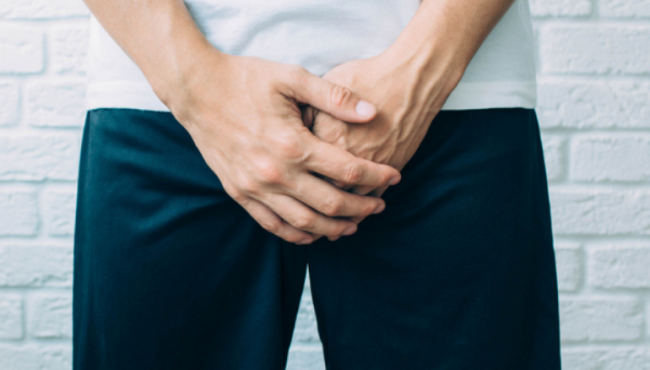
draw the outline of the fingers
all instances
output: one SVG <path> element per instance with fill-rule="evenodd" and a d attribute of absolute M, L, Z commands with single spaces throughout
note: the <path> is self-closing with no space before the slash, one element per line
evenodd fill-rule
<path fill-rule="evenodd" d="M 250 198 L 243 202 L 239 203 L 264 229 L 288 242 L 303 245 L 312 243 L 314 241 L 314 237 L 310 234 L 304 231 L 299 230 L 285 222 L 274 212 L 266 206 L 255 199 Z"/>
<path fill-rule="evenodd" d="M 312 145 L 313 150 L 312 154 L 307 160 L 306 167 L 310 170 L 345 184 L 364 185 L 368 185 L 376 188 L 388 185 L 395 185 L 400 181 L 401 177 L 400 173 L 394 168 L 388 165 L 380 164 L 354 156 L 354 155 L 342 149 L 314 138 Z"/>
<path fill-rule="evenodd" d="M 382 196 L 384 192 L 388 189 L 388 186 L 385 186 L 378 189 L 376 189 L 370 192 L 369 194 L 373 196 L 380 197 Z"/>
<path fill-rule="evenodd" d="M 298 73 L 293 86 L 293 95 L 299 102 L 308 104 L 330 114 L 335 117 L 346 122 L 359 123 L 367 122 L 371 120 L 376 116 L 377 112 L 376 108 L 370 103 L 361 99 L 348 88 L 332 83 L 310 73 L 303 69 L 297 69 Z"/>
<path fill-rule="evenodd" d="M 375 197 L 381 197 L 388 188 L 388 186 L 383 187 L 379 188 L 375 188 L 368 186 L 360 186 L 354 187 L 351 191 L 352 193 L 360 195 L 369 195 Z M 355 224 L 359 225 L 361 221 L 362 221 L 368 216 L 359 216 L 350 218 L 350 221 L 354 222 Z M 316 241 L 318 236 L 314 235 Z"/>
<path fill-rule="evenodd" d="M 320 179 L 329 183 L 338 188 L 346 191 L 355 187 L 355 185 L 349 185 L 341 182 L 337 180 L 332 179 L 322 175 L 315 172 L 312 172 L 312 176 L 313 175 Z"/>
<path fill-rule="evenodd" d="M 371 214 L 381 212 L 385 207 L 385 203 L 381 198 L 361 196 L 337 188 L 328 182 L 310 174 L 304 174 L 296 179 L 292 184 L 287 187 L 288 194 L 321 213 L 330 217 L 346 217 L 367 216 Z"/>
<path fill-rule="evenodd" d="M 347 220 L 328 217 L 317 212 L 290 196 L 272 193 L 267 195 L 264 201 L 277 215 L 283 219 L 294 228 L 314 234 L 328 236 L 352 235 L 357 229 L 356 224 Z"/>
<path fill-rule="evenodd" d="M 357 186 L 352 189 L 352 193 L 360 195 L 367 195 L 376 188 L 371 186 L 363 185 L 359 186 Z"/>

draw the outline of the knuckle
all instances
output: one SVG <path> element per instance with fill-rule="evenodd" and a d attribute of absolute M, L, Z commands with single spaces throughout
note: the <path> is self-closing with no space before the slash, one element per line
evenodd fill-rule
<path fill-rule="evenodd" d="M 295 86 L 307 86 L 307 78 L 309 73 L 306 68 L 299 65 L 289 65 L 287 71 L 290 80 L 294 82 Z"/>
<path fill-rule="evenodd" d="M 284 178 L 284 172 L 281 167 L 276 164 L 269 162 L 257 163 L 257 175 L 263 184 L 279 184 L 283 182 Z M 257 182 L 252 182 L 254 185 L 253 186 L 257 187 Z"/>
<path fill-rule="evenodd" d="M 248 199 L 248 197 L 240 190 L 233 186 L 224 184 L 224 189 L 229 196 L 238 203 L 243 205 Z"/>
<path fill-rule="evenodd" d="M 330 199 L 326 200 L 323 211 L 324 214 L 328 216 L 336 216 L 340 215 L 343 210 L 345 203 L 342 198 L 337 196 Z"/>
<path fill-rule="evenodd" d="M 254 194 L 258 194 L 261 189 L 261 185 L 255 178 L 248 176 L 244 176 L 246 177 L 241 178 L 239 182 L 239 192 L 245 195 Z"/>
<path fill-rule="evenodd" d="M 336 228 L 336 233 L 333 235 L 342 235 L 350 226 L 351 225 L 347 223 L 343 223 Z"/>
<path fill-rule="evenodd" d="M 345 87 L 337 85 L 334 85 L 329 92 L 329 99 L 332 105 L 339 107 L 344 105 L 352 99 L 353 95 L 352 91 Z"/>
<path fill-rule="evenodd" d="M 345 168 L 343 174 L 343 178 L 345 182 L 351 184 L 355 184 L 362 180 L 363 176 L 363 170 L 361 166 L 355 163 L 349 163 Z"/>
<path fill-rule="evenodd" d="M 302 230 L 307 230 L 312 229 L 315 223 L 315 217 L 312 215 L 306 214 L 298 217 L 294 220 L 293 225 L 295 227 Z"/>
<path fill-rule="evenodd" d="M 247 198 L 242 192 L 237 191 L 233 194 L 231 195 L 232 199 L 241 204 L 245 202 L 246 202 Z"/>
<path fill-rule="evenodd" d="M 285 137 L 278 140 L 277 147 L 281 155 L 285 158 L 291 160 L 302 160 L 306 157 L 306 152 L 301 143 L 299 139 L 295 137 Z"/>
<path fill-rule="evenodd" d="M 382 176 L 381 175 L 382 185 L 388 185 L 390 181 L 393 177 L 394 176 L 392 172 L 395 172 L 391 170 L 384 170 Z"/>
<path fill-rule="evenodd" d="M 285 157 L 289 159 L 294 159 L 298 160 L 302 158 L 304 154 L 304 153 L 303 149 L 296 145 L 287 144 L 280 147 L 280 149 Z"/>
<path fill-rule="evenodd" d="M 380 202 L 368 201 L 365 207 L 364 217 L 366 217 L 372 214 L 377 207 L 379 206 Z"/>
<path fill-rule="evenodd" d="M 280 231 L 281 227 L 281 223 L 277 220 L 268 219 L 264 218 L 266 219 L 260 220 L 260 225 L 266 230 L 271 233 L 276 234 Z"/>

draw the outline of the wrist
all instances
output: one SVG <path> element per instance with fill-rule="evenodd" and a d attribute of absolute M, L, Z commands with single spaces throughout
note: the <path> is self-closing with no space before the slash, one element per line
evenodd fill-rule
<path fill-rule="evenodd" d="M 434 89 L 445 98 L 453 91 L 461 79 L 469 63 L 465 56 L 451 45 L 447 43 L 437 42 L 432 38 L 425 40 L 409 39 L 405 38 L 406 42 L 401 43 L 399 39 L 383 53 L 395 65 L 400 65 L 421 89 Z M 421 93 L 429 94 L 433 91 L 421 91 Z"/>
<path fill-rule="evenodd" d="M 453 0 L 446 1 L 423 1 L 415 15 L 400 35 L 386 52 L 394 59 L 418 71 L 418 77 L 426 79 L 431 78 L 448 80 L 452 91 L 462 77 L 480 44 L 479 39 L 474 29 L 466 23 L 470 20 L 458 19 L 451 10 Z"/>
<path fill-rule="evenodd" d="M 190 43 L 178 48 L 170 47 L 170 51 L 166 53 L 166 57 L 147 77 L 148 80 L 154 92 L 163 103 L 169 107 L 176 104 L 178 100 L 185 100 L 185 96 L 192 90 L 192 86 L 196 84 L 198 79 L 203 75 L 202 70 L 205 66 L 215 63 L 221 63 L 221 60 L 225 55 L 209 44 L 205 44 L 193 41 L 194 45 L 187 45 L 192 43 Z"/>

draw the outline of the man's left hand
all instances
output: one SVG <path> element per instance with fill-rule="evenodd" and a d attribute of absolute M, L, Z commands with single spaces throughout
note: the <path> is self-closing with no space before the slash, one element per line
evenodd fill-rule
<path fill-rule="evenodd" d="M 359 157 L 379 163 L 391 165 L 400 171 L 412 157 L 421 143 L 433 119 L 461 78 L 451 63 L 441 59 L 436 65 L 436 60 L 420 63 L 417 56 L 399 55 L 390 49 L 384 53 L 368 59 L 354 60 L 341 64 L 325 74 L 323 78 L 339 85 L 344 86 L 373 104 L 379 110 L 376 118 L 369 123 L 361 124 L 346 123 L 311 107 L 305 111 L 304 121 L 318 138 L 346 150 Z M 333 181 L 335 185 L 361 195 L 371 194 L 381 196 L 388 187 L 374 188 L 366 186 L 352 186 Z M 364 218 L 357 218 L 352 220 L 358 223 Z"/>

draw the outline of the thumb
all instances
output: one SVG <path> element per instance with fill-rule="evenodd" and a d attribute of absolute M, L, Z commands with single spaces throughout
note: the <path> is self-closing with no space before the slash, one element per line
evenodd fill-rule
<path fill-rule="evenodd" d="M 301 103 L 308 104 L 345 122 L 354 123 L 364 123 L 370 121 L 376 116 L 377 112 L 376 108 L 370 103 L 360 98 L 349 89 L 325 80 L 307 72 L 307 76 L 294 86 L 294 97 Z"/>

